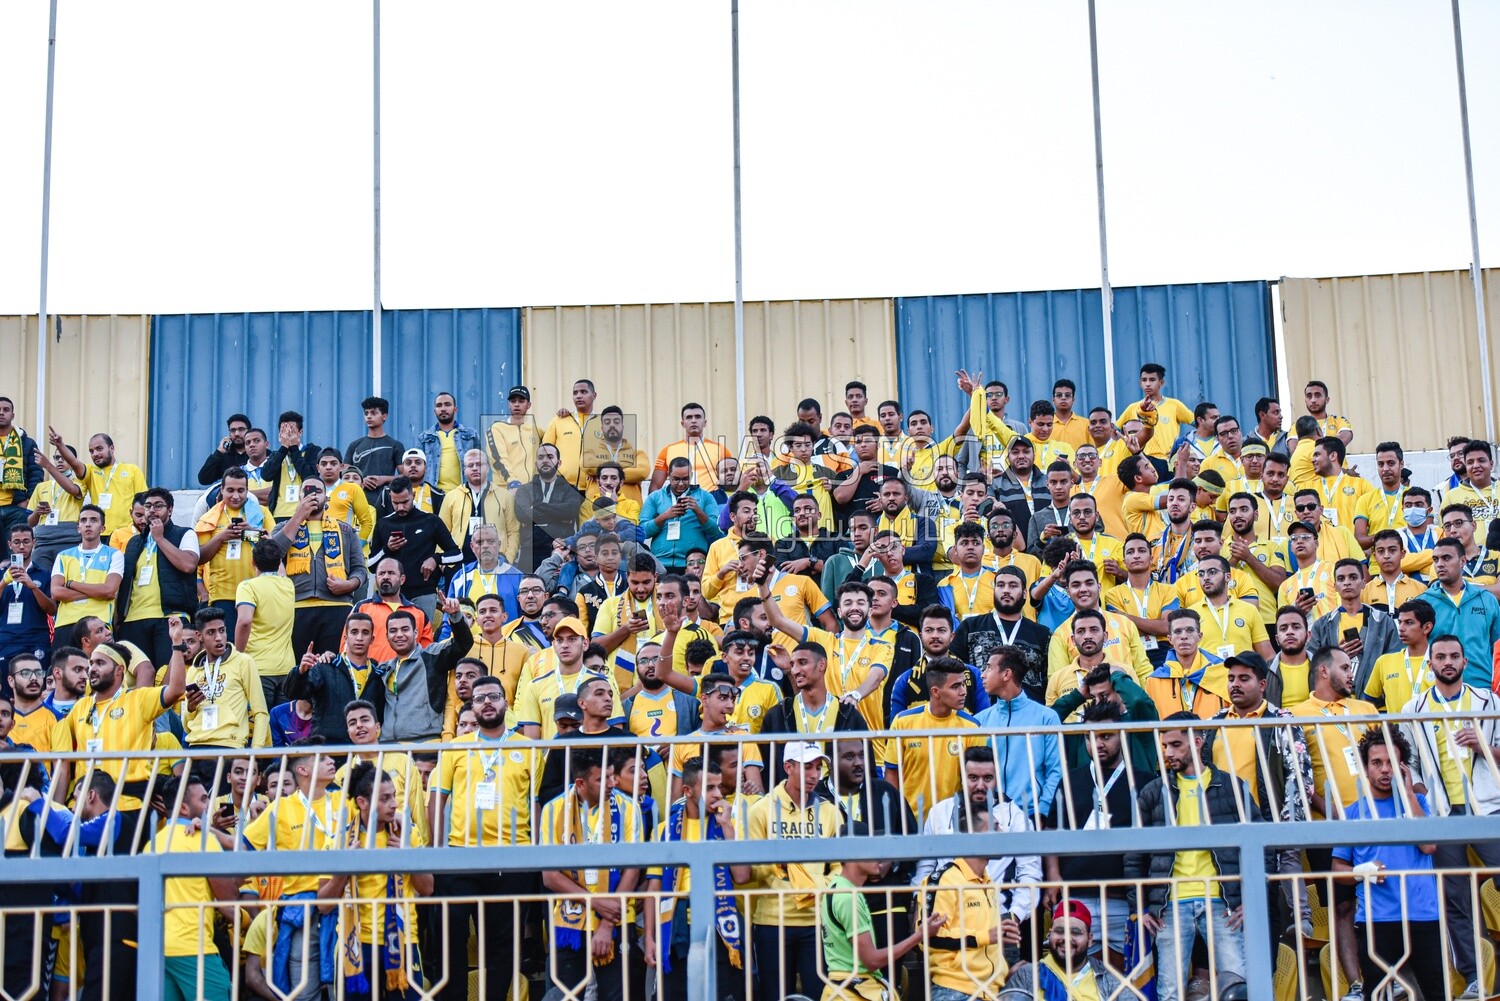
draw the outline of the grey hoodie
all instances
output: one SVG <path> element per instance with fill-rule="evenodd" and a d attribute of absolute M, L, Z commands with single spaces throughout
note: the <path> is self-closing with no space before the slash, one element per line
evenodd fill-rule
<path fill-rule="evenodd" d="M 388 688 L 382 723 L 382 740 L 389 742 L 424 741 L 441 737 L 449 688 L 449 679 L 459 660 L 468 654 L 473 644 L 472 632 L 462 615 L 451 618 L 451 636 L 424 649 L 416 648 L 404 658 L 394 658 L 381 664 L 380 671 Z"/>

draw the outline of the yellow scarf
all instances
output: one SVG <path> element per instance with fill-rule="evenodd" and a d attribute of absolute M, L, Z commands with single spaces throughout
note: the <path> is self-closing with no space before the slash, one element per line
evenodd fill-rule
<path fill-rule="evenodd" d="M 424 482 L 413 487 L 413 502 L 418 509 L 428 513 L 433 513 L 432 494 L 432 486 Z"/>
<path fill-rule="evenodd" d="M 329 518 L 325 512 L 322 524 L 321 548 L 326 577 L 330 579 L 345 579 L 347 575 L 339 523 Z M 309 573 L 311 568 L 312 547 L 309 529 L 305 521 L 299 528 L 286 559 L 286 572 L 288 576 Z"/>
<path fill-rule="evenodd" d="M 25 480 L 24 473 L 25 459 L 21 435 L 14 428 L 3 440 L 3 470 L 0 470 L 0 489 L 9 490 L 21 490 L 25 488 Z"/>
<path fill-rule="evenodd" d="M 570 789 L 551 812 L 552 844 L 601 844 L 618 843 L 626 835 L 619 794 L 605 789 L 601 804 L 591 811 L 574 789 Z M 581 900 L 559 899 L 553 909 L 555 941 L 561 946 L 577 949 L 587 947 L 586 937 L 596 926 L 597 918 L 592 908 Z M 571 876 L 591 895 L 604 894 L 616 890 L 620 874 L 619 869 L 574 869 Z M 603 965 L 610 959 L 596 960 L 596 964 Z M 589 813 L 595 814 L 591 823 Z"/>

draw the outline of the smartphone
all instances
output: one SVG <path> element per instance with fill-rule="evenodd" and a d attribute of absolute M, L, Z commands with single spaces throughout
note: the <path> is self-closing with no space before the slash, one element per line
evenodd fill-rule
<path fill-rule="evenodd" d="M 390 539 L 395 539 L 399 538 L 404 539 L 404 532 L 400 530 L 393 530 L 390 534 Z"/>
<path fill-rule="evenodd" d="M 1299 589 L 1299 600 L 1306 599 L 1312 599 L 1315 595 L 1314 589 L 1307 587 Z"/>
<path fill-rule="evenodd" d="M 185 694 L 190 695 L 201 694 L 202 690 L 200 685 L 197 683 L 188 683 L 185 688 Z"/>
<path fill-rule="evenodd" d="M 22 566 L 23 560 L 19 554 L 12 553 L 9 558 L 9 561 L 12 566 L 18 568 Z"/>
<path fill-rule="evenodd" d="M 231 525 L 242 524 L 244 521 L 244 519 L 240 517 L 231 517 Z"/>
<path fill-rule="evenodd" d="M 1359 632 L 1356 628 L 1348 628 L 1343 630 L 1342 637 L 1344 641 L 1358 640 Z"/>

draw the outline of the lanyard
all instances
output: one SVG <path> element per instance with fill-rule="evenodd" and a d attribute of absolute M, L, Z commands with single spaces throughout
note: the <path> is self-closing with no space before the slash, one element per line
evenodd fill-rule
<path fill-rule="evenodd" d="M 1117 764 L 1110 777 L 1101 790 L 1099 796 L 1099 801 L 1101 805 L 1124 772 L 1124 758 Z"/>
<path fill-rule="evenodd" d="M 858 643 L 851 654 L 845 656 L 844 651 L 845 636 L 839 636 L 840 674 L 842 687 L 847 691 L 852 691 L 848 684 L 853 664 L 857 664 L 860 655 L 870 638 L 869 631 L 865 630 Z"/>
<path fill-rule="evenodd" d="M 1335 724 L 1336 729 L 1348 740 L 1351 736 L 1351 732 L 1348 724 Z M 1321 714 L 1328 717 L 1333 717 L 1341 714 L 1336 714 L 1331 711 L 1329 707 L 1325 705 L 1320 710 Z M 1341 715 L 1346 716 L 1350 715 L 1348 706 L 1339 704 L 1343 711 Z"/>
<path fill-rule="evenodd" d="M 222 690 L 222 682 L 223 678 L 222 665 L 225 658 L 221 657 L 211 662 L 204 661 L 204 694 L 208 703 L 214 703 Z"/>
<path fill-rule="evenodd" d="M 974 576 L 974 583 L 971 588 L 967 582 L 968 576 L 960 571 L 959 576 L 966 595 L 966 610 L 972 613 L 985 572 L 982 568 Z"/>
<path fill-rule="evenodd" d="M 1024 620 L 1021 617 L 1016 620 L 1008 635 L 998 611 L 992 611 L 992 615 L 1004 645 L 1014 645 L 1016 637 Z"/>
<path fill-rule="evenodd" d="M 1411 659 L 1409 651 L 1403 651 L 1403 657 L 1405 674 L 1414 692 L 1415 692 L 1418 686 L 1417 676 L 1413 673 Z M 1418 666 L 1418 672 L 1425 672 L 1428 660 L 1428 654 L 1424 652 Z"/>
<path fill-rule="evenodd" d="M 1212 615 L 1216 625 L 1219 627 L 1221 639 L 1227 639 L 1229 627 L 1229 603 L 1227 600 L 1222 608 L 1223 613 L 1222 618 L 1212 602 L 1205 600 L 1204 604 Z"/>
<path fill-rule="evenodd" d="M 1084 557 L 1091 562 L 1095 562 L 1095 553 L 1100 540 L 1097 531 L 1089 541 L 1089 547 Z"/>
<path fill-rule="evenodd" d="M 1410 528 L 1402 528 L 1400 531 L 1406 543 L 1406 550 L 1411 553 L 1417 553 L 1435 547 L 1434 529 L 1430 525 L 1420 538 L 1414 535 Z"/>
<path fill-rule="evenodd" d="M 1097 475 L 1092 482 L 1087 483 L 1080 481 L 1076 486 L 1077 492 L 1091 496 L 1093 496 L 1099 482 Z"/>
<path fill-rule="evenodd" d="M 95 698 L 88 718 L 95 740 L 99 737 L 105 714 L 101 712 L 97 698 Z M 123 691 L 123 684 L 104 706 L 111 706 L 119 698 Z"/>
<path fill-rule="evenodd" d="M 90 553 L 85 553 L 81 548 L 77 550 L 77 556 L 82 570 L 86 573 L 98 569 L 108 570 L 110 559 L 105 553 L 106 547 L 102 544 Z"/>
<path fill-rule="evenodd" d="M 1331 488 L 1325 492 L 1324 487 L 1325 477 L 1319 483 L 1319 492 L 1323 499 L 1325 507 L 1334 507 L 1334 498 L 1337 494 L 1338 489 L 1345 476 L 1344 472 L 1341 472 L 1334 480 Z"/>
<path fill-rule="evenodd" d="M 1287 519 L 1286 510 L 1287 497 L 1284 493 L 1274 502 L 1262 493 L 1262 497 L 1265 501 L 1268 509 L 1272 513 L 1275 523 L 1275 528 L 1279 529 L 1285 525 Z"/>
<path fill-rule="evenodd" d="M 1399 524 L 1398 515 L 1401 511 L 1403 506 L 1404 491 L 1400 489 L 1393 492 L 1386 492 L 1383 487 L 1381 491 L 1387 507 L 1387 526 Z"/>
<path fill-rule="evenodd" d="M 118 463 L 112 463 L 109 468 L 109 475 L 105 478 L 100 490 L 99 496 L 101 497 L 110 493 L 110 488 L 114 477 L 118 469 Z M 94 497 L 95 502 L 100 498 Z"/>
<path fill-rule="evenodd" d="M 298 790 L 298 797 L 304 807 L 305 815 L 314 828 L 326 838 L 332 838 L 333 819 L 328 810 L 329 803 L 326 796 L 320 797 L 320 801 L 323 805 L 323 814 L 321 818 L 304 792 Z"/>
<path fill-rule="evenodd" d="M 1465 559 L 1463 575 L 1466 577 L 1473 577 L 1478 575 L 1488 553 L 1482 546 L 1479 552 L 1473 559 Z"/>
<path fill-rule="evenodd" d="M 1320 571 L 1321 560 L 1315 562 L 1309 567 L 1297 572 L 1296 579 L 1299 587 L 1307 585 L 1316 579 Z"/>
<path fill-rule="evenodd" d="M 1127 586 L 1129 589 L 1132 599 L 1138 611 L 1138 616 L 1142 618 L 1150 618 L 1147 613 L 1150 601 L 1150 584 L 1148 583 L 1146 588 L 1142 592 L 1138 593 L 1132 584 L 1127 581 Z"/>
<path fill-rule="evenodd" d="M 801 724 L 800 730 L 809 733 L 825 731 L 824 722 L 827 716 L 829 707 L 833 699 L 825 695 L 825 702 L 821 709 L 815 713 L 807 709 L 803 696 L 799 694 L 794 702 L 794 706 Z"/>

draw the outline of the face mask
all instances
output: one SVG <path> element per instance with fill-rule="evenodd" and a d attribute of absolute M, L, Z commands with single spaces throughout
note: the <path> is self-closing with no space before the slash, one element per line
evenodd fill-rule
<path fill-rule="evenodd" d="M 1428 512 L 1424 509 L 1416 507 L 1407 507 L 1403 509 L 1405 523 L 1410 528 L 1415 529 L 1424 523 L 1429 517 Z"/>

